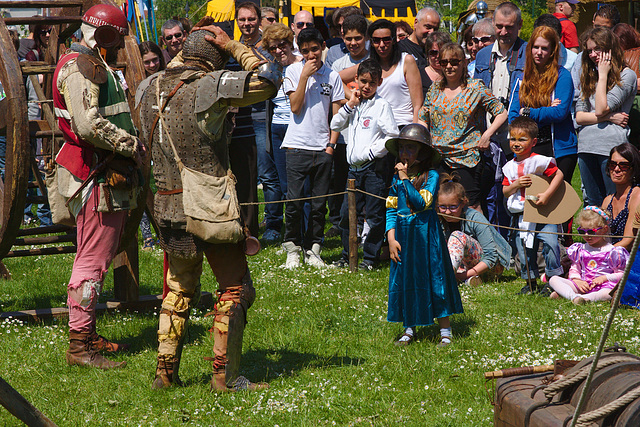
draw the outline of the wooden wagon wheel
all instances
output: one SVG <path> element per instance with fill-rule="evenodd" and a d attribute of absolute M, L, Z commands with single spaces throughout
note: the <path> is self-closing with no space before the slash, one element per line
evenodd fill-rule
<path fill-rule="evenodd" d="M 0 50 L 3 60 L 0 64 L 0 79 L 6 94 L 6 100 L 0 104 L 0 116 L 7 118 L 6 132 L 7 136 L 7 172 L 4 183 L 4 190 L 0 187 L 1 204 L 0 217 L 2 225 L 0 232 L 0 259 L 7 255 L 18 235 L 24 209 L 30 164 L 29 123 L 27 112 L 27 101 L 22 70 L 5 24 L 40 23 L 53 26 L 48 47 L 44 53 L 46 62 L 35 65 L 44 76 L 43 92 L 46 99 L 51 99 L 51 86 L 55 64 L 62 53 L 60 47 L 80 26 L 80 16 L 89 8 L 96 4 L 102 3 L 117 6 L 113 1 L 104 0 L 7 0 L 7 6 L 46 8 L 50 10 L 49 16 L 26 18 L 6 18 L 6 23 L 0 18 Z M 136 41 L 131 35 L 125 38 L 125 48 L 119 52 L 116 67 L 123 69 L 128 86 L 127 95 L 132 112 L 133 102 L 138 85 L 145 77 L 145 71 Z M 138 199 L 138 207 L 130 212 L 121 243 L 121 249 L 132 245 L 136 235 L 136 231 L 144 211 L 150 171 L 150 156 L 147 156 L 143 171 L 145 186 Z M 60 144 L 49 144 L 48 156 L 55 157 Z M 140 128 L 137 114 L 132 114 L 135 126 Z M 49 120 L 53 129 L 58 130 L 56 120 Z M 34 67 L 22 62 L 23 67 Z M 0 118 L 0 129 L 4 126 Z"/>
<path fill-rule="evenodd" d="M 0 62 L 0 81 L 6 96 L 0 103 L 0 134 L 4 133 L 6 137 L 5 171 L 4 180 L 0 180 L 0 259 L 9 251 L 16 237 L 22 221 L 25 203 L 28 178 L 29 158 L 29 139 L 26 94 L 16 51 L 5 22 L 0 19 L 0 54 L 2 58 Z"/>

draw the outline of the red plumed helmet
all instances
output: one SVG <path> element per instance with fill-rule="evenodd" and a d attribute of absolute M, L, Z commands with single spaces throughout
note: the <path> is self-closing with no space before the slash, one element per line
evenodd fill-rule
<path fill-rule="evenodd" d="M 86 11 L 82 19 L 82 21 L 97 28 L 108 26 L 116 29 L 120 35 L 128 35 L 128 22 L 123 12 L 118 8 L 114 6 L 105 4 L 99 4 L 92 7 Z"/>

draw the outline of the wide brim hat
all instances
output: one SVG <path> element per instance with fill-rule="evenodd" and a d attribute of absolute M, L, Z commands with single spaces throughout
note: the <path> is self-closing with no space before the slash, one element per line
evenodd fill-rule
<path fill-rule="evenodd" d="M 440 162 L 441 156 L 439 152 L 432 146 L 431 142 L 430 133 L 426 127 L 417 123 L 412 123 L 402 128 L 398 137 L 387 140 L 384 147 L 392 154 L 398 158 L 398 149 L 400 141 L 408 141 L 420 143 L 427 152 L 426 158 L 431 160 L 431 165 L 436 165 Z"/>

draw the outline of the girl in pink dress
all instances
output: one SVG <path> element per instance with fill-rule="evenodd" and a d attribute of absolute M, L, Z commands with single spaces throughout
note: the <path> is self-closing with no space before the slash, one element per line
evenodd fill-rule
<path fill-rule="evenodd" d="M 576 243 L 567 248 L 567 254 L 572 263 L 567 279 L 557 276 L 551 277 L 549 284 L 554 290 L 550 297 L 554 298 L 565 297 L 577 305 L 581 305 L 589 301 L 603 301 L 611 299 L 610 292 L 622 277 L 624 269 L 629 259 L 629 254 L 626 249 L 612 245 L 608 239 L 602 236 L 609 234 L 609 216 L 599 208 L 594 206 L 588 206 L 578 215 L 578 232 L 582 234 L 586 243 Z"/>

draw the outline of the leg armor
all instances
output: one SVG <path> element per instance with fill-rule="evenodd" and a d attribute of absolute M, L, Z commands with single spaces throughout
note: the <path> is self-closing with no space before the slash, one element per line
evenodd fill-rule
<path fill-rule="evenodd" d="M 213 331 L 214 337 L 214 349 L 212 389 L 219 391 L 234 391 L 244 389 L 255 389 L 256 385 L 239 376 L 239 369 L 242 350 L 243 333 L 246 323 L 247 311 L 255 299 L 255 291 L 248 269 L 240 286 L 230 287 L 218 291 L 219 299 L 215 306 Z"/>

